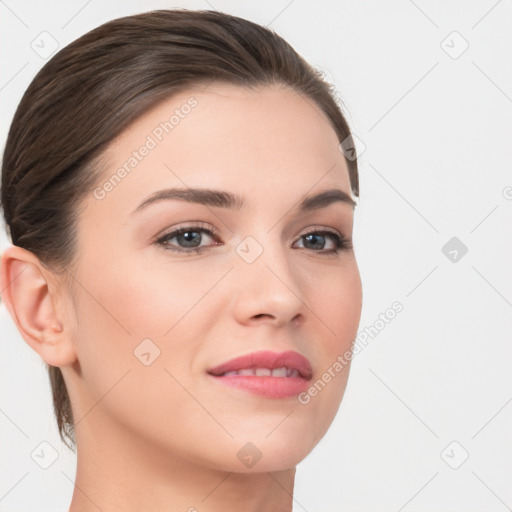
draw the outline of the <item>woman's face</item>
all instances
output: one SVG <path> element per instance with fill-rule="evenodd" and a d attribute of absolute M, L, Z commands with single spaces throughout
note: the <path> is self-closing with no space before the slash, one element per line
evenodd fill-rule
<path fill-rule="evenodd" d="M 354 208 L 342 195 L 351 196 L 348 169 L 333 128 L 316 104 L 288 88 L 268 87 L 251 90 L 216 83 L 205 90 L 195 89 L 172 97 L 137 120 L 106 151 L 102 179 L 80 206 L 77 227 L 79 256 L 74 270 L 73 305 L 77 322 L 70 322 L 78 363 L 62 368 L 72 398 L 79 449 L 83 438 L 103 449 L 95 453 L 99 458 L 109 444 L 137 450 L 155 450 L 163 460 L 186 460 L 213 468 L 239 472 L 272 471 L 293 467 L 311 451 L 330 427 L 345 390 L 349 365 L 339 362 L 357 334 L 362 302 L 361 283 L 354 252 L 346 242 L 337 248 L 337 237 L 351 239 Z M 260 375 L 213 376 L 208 371 L 231 359 L 261 351 L 298 353 L 311 362 L 312 378 Z M 309 207 L 301 208 L 302 201 L 329 190 L 341 190 L 340 199 L 310 202 Z M 163 198 L 148 202 L 148 198 L 171 188 L 189 194 L 185 197 Z M 215 191 L 221 198 L 208 194 L 191 193 L 191 189 Z M 232 195 L 244 203 L 240 205 L 225 200 Z M 292 359 L 285 361 L 289 371 L 295 365 Z M 256 360 L 255 366 L 262 367 L 267 363 Z M 316 391 L 307 392 L 317 382 Z"/>

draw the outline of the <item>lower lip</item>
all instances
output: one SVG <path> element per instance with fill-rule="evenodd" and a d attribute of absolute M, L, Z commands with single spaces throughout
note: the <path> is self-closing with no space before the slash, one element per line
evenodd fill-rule
<path fill-rule="evenodd" d="M 299 394 L 307 389 L 309 385 L 309 381 L 303 378 L 297 377 L 283 377 L 261 376 L 217 376 L 209 375 L 214 379 L 228 386 L 238 388 L 256 394 L 272 398 L 284 398 L 295 397 Z"/>

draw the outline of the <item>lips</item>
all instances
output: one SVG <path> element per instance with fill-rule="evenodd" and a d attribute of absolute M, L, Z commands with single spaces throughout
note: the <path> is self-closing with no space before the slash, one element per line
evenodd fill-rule
<path fill-rule="evenodd" d="M 303 356 L 293 351 L 278 353 L 270 351 L 260 351 L 236 358 L 208 370 L 208 375 L 214 382 L 232 388 L 274 399 L 282 399 L 295 397 L 306 389 L 313 374 L 311 363 Z"/>
<path fill-rule="evenodd" d="M 224 376 L 228 377 L 233 376 L 249 376 L 283 378 L 299 378 L 310 380 L 312 376 L 312 366 L 308 359 L 296 352 L 292 351 L 288 351 L 279 353 L 270 351 L 259 351 L 230 360 L 215 367 L 208 370 L 209 374 L 219 377 Z"/>

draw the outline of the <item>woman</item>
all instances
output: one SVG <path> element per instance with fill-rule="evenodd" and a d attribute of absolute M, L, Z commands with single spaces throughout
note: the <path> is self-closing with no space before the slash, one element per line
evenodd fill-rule
<path fill-rule="evenodd" d="M 23 338 L 48 365 L 59 433 L 77 454 L 77 473 L 70 511 L 195 510 L 291 511 L 295 468 L 319 442 L 334 419 L 345 390 L 362 304 L 362 287 L 351 239 L 358 178 L 350 131 L 329 85 L 277 34 L 246 20 L 215 11 L 156 11 L 114 20 L 94 29 L 60 51 L 39 72 L 27 90 L 15 114 L 7 140 L 2 169 L 2 205 L 12 244 L 2 256 L 1 279 L 2 297 Z"/>

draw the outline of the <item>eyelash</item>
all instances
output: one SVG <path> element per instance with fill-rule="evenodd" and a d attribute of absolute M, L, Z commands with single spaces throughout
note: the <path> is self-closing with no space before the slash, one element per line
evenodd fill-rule
<path fill-rule="evenodd" d="M 194 254 L 201 254 L 205 248 L 206 247 L 182 248 L 175 246 L 170 246 L 167 241 L 186 232 L 198 232 L 207 234 L 217 241 L 219 237 L 215 230 L 210 229 L 200 224 L 190 225 L 179 228 L 160 237 L 155 240 L 154 244 L 162 246 L 165 250 L 169 250 L 177 253 Z M 320 254 L 329 255 L 339 254 L 340 251 L 346 251 L 353 248 L 352 241 L 350 238 L 341 235 L 336 232 L 322 228 L 301 235 L 300 240 L 312 234 L 319 235 L 329 235 L 332 237 L 335 247 L 334 249 L 317 251 L 312 249 L 312 251 Z M 208 245 L 206 248 L 213 247 Z"/>

